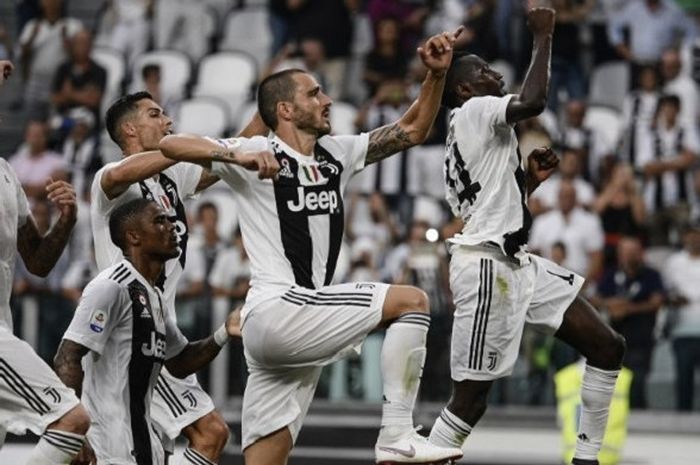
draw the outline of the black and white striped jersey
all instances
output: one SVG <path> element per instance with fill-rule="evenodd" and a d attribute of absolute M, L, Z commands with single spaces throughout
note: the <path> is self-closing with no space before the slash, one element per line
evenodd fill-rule
<path fill-rule="evenodd" d="M 163 454 L 159 439 L 151 427 L 150 408 L 154 387 L 164 361 L 180 352 L 187 342 L 166 310 L 161 291 L 151 285 L 125 259 L 104 270 L 86 287 L 64 338 L 75 342 L 91 350 L 83 361 L 84 374 L 82 400 L 92 420 L 88 436 L 99 463 L 163 463 Z"/>
<path fill-rule="evenodd" d="M 507 255 L 525 259 L 522 252 L 527 242 L 532 219 L 526 205 L 525 166 L 518 148 L 518 143 L 513 127 L 506 122 L 506 109 L 512 95 L 502 97 L 487 96 L 470 98 L 462 107 L 451 111 L 445 159 L 446 198 L 454 214 L 462 219 L 465 224 L 462 231 L 449 240 L 452 244 L 475 245 L 487 242 L 497 242 Z"/>
<path fill-rule="evenodd" d="M 244 310 L 244 318 L 248 309 L 267 299 L 278 297 L 275 288 L 282 292 L 293 285 L 314 289 L 330 284 L 334 273 L 342 241 L 344 226 L 343 194 L 350 178 L 364 167 L 369 139 L 367 133 L 355 136 L 326 136 L 318 139 L 311 157 L 298 153 L 277 137 L 270 139 L 260 137 L 218 140 L 223 146 L 230 147 L 239 142 L 243 151 L 271 150 L 282 167 L 276 179 L 259 180 L 256 171 L 249 171 L 231 163 L 215 162 L 211 170 L 232 188 L 240 211 L 240 224 L 244 246 L 251 262 L 251 286 Z"/>
<path fill-rule="evenodd" d="M 188 163 L 179 163 L 163 171 L 156 177 L 132 184 L 123 194 L 109 200 L 101 188 L 101 180 L 105 171 L 113 167 L 114 163 L 110 163 L 98 171 L 94 178 L 91 190 L 91 222 L 97 266 L 101 270 L 123 259 L 122 251 L 112 242 L 109 230 L 109 216 L 118 206 L 139 197 L 148 198 L 157 202 L 164 210 L 175 226 L 179 241 L 180 257 L 169 260 L 166 264 L 164 275 L 159 285 L 163 291 L 168 308 L 174 308 L 177 283 L 184 269 L 189 233 L 185 208 L 183 200 L 194 194 L 203 170 L 201 166 Z"/>

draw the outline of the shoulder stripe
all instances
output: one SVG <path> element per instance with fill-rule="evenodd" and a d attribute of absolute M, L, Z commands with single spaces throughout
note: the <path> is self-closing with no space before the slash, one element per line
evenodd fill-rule
<path fill-rule="evenodd" d="M 116 280 L 117 283 L 121 284 L 129 278 L 131 278 L 131 272 L 127 272 L 126 274 Z"/>
<path fill-rule="evenodd" d="M 122 273 L 126 268 L 126 266 L 122 263 L 110 274 L 109 278 L 111 279 Z"/>

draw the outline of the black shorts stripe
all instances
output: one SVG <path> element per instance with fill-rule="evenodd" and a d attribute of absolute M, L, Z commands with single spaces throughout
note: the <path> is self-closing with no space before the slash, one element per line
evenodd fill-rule
<path fill-rule="evenodd" d="M 65 444 L 54 438 L 45 436 L 44 434 L 43 439 L 50 444 L 68 454 L 72 455 L 76 455 L 80 452 L 82 445 L 79 447 L 70 446 Z"/>
<path fill-rule="evenodd" d="M 48 413 L 52 410 L 50 407 L 18 373 L 11 367 L 7 361 L 0 357 L 0 375 L 6 382 L 11 389 L 26 401 L 31 408 L 41 415 Z"/>
<path fill-rule="evenodd" d="M 494 278 L 493 275 L 493 260 L 488 260 L 487 268 L 488 268 L 487 297 L 485 308 L 485 313 L 482 317 L 483 321 L 483 328 L 481 332 L 481 339 L 479 348 L 478 363 L 478 369 L 482 370 L 486 334 L 490 313 L 492 299 L 493 283 Z"/>
<path fill-rule="evenodd" d="M 306 294 L 291 289 L 288 291 L 288 295 L 293 295 L 300 298 L 312 298 L 318 300 L 330 300 L 347 299 L 371 302 L 372 298 L 372 294 L 344 293 L 324 293 Z"/>
<path fill-rule="evenodd" d="M 478 369 L 480 353 L 480 346 L 483 345 L 484 327 L 483 322 L 487 305 L 490 305 L 490 294 L 489 290 L 491 279 L 490 266 L 492 260 L 480 259 L 480 274 L 477 306 L 473 322 L 470 346 L 469 362 L 468 367 L 471 369 Z"/>
<path fill-rule="evenodd" d="M 163 392 L 162 396 L 167 403 L 172 404 L 171 410 L 174 407 L 179 413 L 177 414 L 173 412 L 176 417 L 182 414 L 186 413 L 187 410 L 184 406 L 179 400 L 177 396 L 170 386 L 165 378 L 161 375 L 159 375 L 156 386 L 160 385 Z"/>
<path fill-rule="evenodd" d="M 341 304 L 363 306 L 369 306 L 371 303 L 371 299 L 359 298 L 333 297 L 318 297 L 311 295 L 306 295 L 289 291 L 286 295 L 292 298 L 296 298 L 298 300 L 302 300 L 304 303 L 313 305 L 334 304 Z"/>
<path fill-rule="evenodd" d="M 330 292 L 320 291 L 315 294 L 319 296 L 337 297 L 335 296 L 350 297 L 365 297 L 372 298 L 373 294 L 371 293 L 349 292 Z"/>

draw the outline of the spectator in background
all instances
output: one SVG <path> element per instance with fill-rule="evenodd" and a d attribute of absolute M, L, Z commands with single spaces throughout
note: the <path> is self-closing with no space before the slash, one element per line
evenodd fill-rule
<path fill-rule="evenodd" d="M 646 220 L 646 206 L 637 186 L 632 169 L 627 163 L 619 163 L 614 168 L 612 174 L 593 204 L 593 211 L 600 216 L 605 236 L 605 244 L 604 259 L 605 267 L 613 266 L 616 262 L 616 251 L 620 239 L 625 236 L 640 236 Z"/>
<path fill-rule="evenodd" d="M 173 113 L 178 101 L 178 96 L 173 95 L 162 88 L 161 71 L 160 65 L 153 63 L 149 63 L 144 66 L 141 72 L 145 90 L 152 95 L 154 101 L 158 103 L 163 108 L 166 113 L 171 114 Z"/>
<path fill-rule="evenodd" d="M 274 56 L 280 52 L 284 46 L 290 42 L 293 37 L 293 30 L 298 12 L 304 4 L 305 0 L 269 0 L 267 3 L 269 14 L 269 24 L 272 35 L 272 46 L 270 56 Z"/>
<path fill-rule="evenodd" d="M 680 99 L 676 96 L 663 96 L 659 101 L 657 117 L 646 142 L 638 151 L 637 166 L 643 173 L 645 180 L 643 193 L 646 206 L 651 215 L 649 219 L 650 240 L 653 245 L 666 245 L 671 241 L 676 242 L 680 226 L 688 222 L 690 209 L 695 200 L 691 167 L 696 163 L 700 149 L 700 141 L 695 127 L 684 125 L 680 118 Z M 673 238 L 670 234 L 677 234 Z"/>
<path fill-rule="evenodd" d="M 684 125 L 689 126 L 693 126 L 697 125 L 698 110 L 698 103 L 700 99 L 700 91 L 696 82 L 690 77 L 689 73 L 682 73 L 682 64 L 680 52 L 676 49 L 668 49 L 663 52 L 661 59 L 661 74 L 663 81 L 663 93 L 670 95 L 677 95 L 681 101 L 681 119 Z"/>
<path fill-rule="evenodd" d="M 576 196 L 576 205 L 586 209 L 590 208 L 595 199 L 595 191 L 592 185 L 581 177 L 580 170 L 581 164 L 578 151 L 567 147 L 563 149 L 558 172 L 542 183 L 533 193 L 529 198 L 530 204 L 529 204 L 532 215 L 538 215 L 556 208 L 559 201 L 560 192 L 560 188 L 563 182 L 568 182 L 572 184 L 575 190 Z"/>
<path fill-rule="evenodd" d="M 4 24 L 0 23 L 0 60 L 11 60 L 13 57 L 13 51 L 12 38 L 8 30 Z"/>
<path fill-rule="evenodd" d="M 69 121 L 70 131 L 62 147 L 62 154 L 64 163 L 69 174 L 69 181 L 73 184 L 77 194 L 81 196 L 90 191 L 91 176 L 103 165 L 98 153 L 98 136 L 94 130 L 95 122 L 93 112 L 83 107 L 75 107 L 67 113 L 67 120 Z"/>
<path fill-rule="evenodd" d="M 250 287 L 249 281 L 250 277 L 250 263 L 242 243 L 242 238 L 239 230 L 237 230 L 230 244 L 215 256 L 215 260 L 208 278 L 208 282 L 214 297 L 224 297 L 230 300 L 230 307 L 233 308 L 243 303 Z"/>
<path fill-rule="evenodd" d="M 425 0 L 368 0 L 367 5 L 367 12 L 371 21 L 375 28 L 379 21 L 386 18 L 394 18 L 398 19 L 401 25 L 401 44 L 404 55 L 413 56 L 415 46 L 424 35 L 424 28 L 426 19 L 430 12 L 429 2 Z"/>
<path fill-rule="evenodd" d="M 105 11 L 100 22 L 97 43 L 101 46 L 107 46 L 122 52 L 127 59 L 128 66 L 133 65 L 135 58 L 147 50 L 150 39 L 151 20 L 153 16 L 154 0 L 105 0 L 104 5 Z"/>
<path fill-rule="evenodd" d="M 170 49 L 179 51 L 184 53 L 195 63 L 208 53 L 209 39 L 215 31 L 215 19 L 213 26 L 207 11 L 208 2 L 201 0 L 158 0 L 155 9 L 155 23 L 154 32 L 156 49 Z"/>
<path fill-rule="evenodd" d="M 639 65 L 654 64 L 660 60 L 663 50 L 679 44 L 681 39 L 693 39 L 697 34 L 697 27 L 689 17 L 671 0 L 642 0 L 628 2 L 626 6 L 611 17 L 609 22 L 608 31 L 610 42 L 617 50 L 620 56 L 632 64 L 632 78 L 634 83 Z M 624 39 L 624 29 L 629 30 L 629 40 L 627 44 Z"/>
<path fill-rule="evenodd" d="M 700 223 L 696 222 L 689 225 L 686 229 L 683 237 L 684 249 L 674 254 L 668 259 L 664 273 L 664 280 L 667 286 L 670 302 L 675 308 L 671 311 L 674 315 L 674 323 L 671 328 L 671 334 L 675 356 L 676 376 L 675 384 L 676 390 L 676 408 L 680 411 L 692 411 L 695 389 L 694 379 L 696 370 L 700 367 L 700 285 Z"/>
<path fill-rule="evenodd" d="M 41 121 L 31 121 L 26 125 L 24 145 L 14 154 L 10 157 L 9 162 L 16 174 L 26 194 L 30 200 L 39 200 L 46 197 L 46 185 L 50 178 L 66 178 L 66 167 L 61 155 L 47 148 L 47 124 Z"/>
<path fill-rule="evenodd" d="M 21 67 L 25 88 L 24 101 L 33 117 L 45 118 L 48 112 L 51 84 L 57 68 L 67 57 L 68 40 L 83 28 L 80 20 L 62 17 L 62 0 L 41 0 L 42 14 L 40 18 L 30 20 L 24 27 L 19 37 Z"/>
<path fill-rule="evenodd" d="M 468 6 L 465 24 L 465 29 L 460 40 L 461 43 L 466 43 L 463 47 L 466 52 L 478 55 L 488 62 L 496 60 L 499 56 L 499 40 L 497 28 L 495 27 L 497 10 L 497 0 L 475 0 Z"/>
<path fill-rule="evenodd" d="M 69 41 L 69 59 L 58 67 L 53 79 L 51 99 L 55 113 L 66 119 L 69 110 L 78 107 L 84 107 L 92 112 L 94 119 L 92 128 L 97 129 L 100 115 L 100 106 L 107 82 L 107 74 L 104 68 L 99 65 L 91 58 L 92 44 L 92 36 L 90 32 L 83 30 L 75 34 Z"/>
<path fill-rule="evenodd" d="M 354 243 L 363 238 L 368 239 L 370 243 L 374 244 L 377 250 L 372 253 L 376 256 L 373 261 L 379 267 L 383 266 L 385 255 L 399 238 L 399 228 L 391 214 L 383 195 L 377 191 L 363 197 L 357 193 L 353 193 L 350 200 L 348 209 L 346 235 L 348 239 Z M 396 276 L 393 271 L 387 276 L 381 276 L 390 282 Z"/>
<path fill-rule="evenodd" d="M 636 167 L 637 152 L 648 142 L 644 139 L 648 136 L 648 131 L 654 120 L 660 96 L 659 78 L 655 66 L 646 66 L 639 69 L 639 88 L 633 91 L 625 97 L 623 107 L 622 122 L 625 133 L 622 159 Z"/>
<path fill-rule="evenodd" d="M 374 48 L 365 56 L 365 66 L 363 78 L 368 89 L 369 95 L 373 97 L 382 82 L 388 79 L 403 79 L 407 71 L 407 59 L 400 45 L 400 24 L 396 18 L 388 17 L 379 20 L 375 26 L 375 33 Z"/>
<path fill-rule="evenodd" d="M 302 40 L 297 44 L 293 43 L 287 44 L 277 55 L 273 57 L 266 69 L 262 73 L 259 80 L 260 82 L 272 73 L 294 68 L 303 70 L 313 75 L 324 90 L 338 86 L 338 82 L 335 82 L 326 75 L 325 67 L 326 63 L 325 50 L 323 43 L 319 39 L 310 37 Z M 333 90 L 340 93 L 339 87 Z"/>
<path fill-rule="evenodd" d="M 563 146 L 574 150 L 579 154 L 581 175 L 586 181 L 598 185 L 601 180 L 601 170 L 604 170 L 606 157 L 613 153 L 617 141 L 613 141 L 600 132 L 584 126 L 587 109 L 586 101 L 580 100 L 571 100 L 566 103 L 563 122 L 558 132 L 558 143 Z"/>
<path fill-rule="evenodd" d="M 561 242 L 566 246 L 567 254 L 564 266 L 586 278 L 586 283 L 595 282 L 602 270 L 602 261 L 604 241 L 604 237 L 599 218 L 576 205 L 576 188 L 571 181 L 565 180 L 560 183 L 558 208 L 535 218 L 530 237 L 530 248 L 549 259 L 552 247 L 557 242 Z"/>
<path fill-rule="evenodd" d="M 581 43 L 579 27 L 595 5 L 595 0 L 585 0 L 581 2 L 574 0 L 553 0 L 552 5 L 556 12 L 554 35 L 557 39 L 553 41 L 552 46 L 551 78 L 547 102 L 548 108 L 555 112 L 557 111 L 559 104 L 558 94 L 561 89 L 565 89 L 569 99 L 582 99 L 586 93 L 586 83 L 584 79 L 584 73 L 580 61 L 583 50 L 583 44 Z"/>
<path fill-rule="evenodd" d="M 606 273 L 598 285 L 596 301 L 607 310 L 612 328 L 625 337 L 627 347 L 623 365 L 631 370 L 634 375 L 630 392 L 630 408 L 647 408 L 646 388 L 647 378 L 651 368 L 652 355 L 655 342 L 654 333 L 657 313 L 664 301 L 664 290 L 660 273 L 645 264 L 641 241 L 634 237 L 625 237 L 619 241 L 617 254 L 618 258 L 618 265 Z"/>

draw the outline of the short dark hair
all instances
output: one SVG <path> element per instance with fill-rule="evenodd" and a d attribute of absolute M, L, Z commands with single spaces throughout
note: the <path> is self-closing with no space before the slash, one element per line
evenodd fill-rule
<path fill-rule="evenodd" d="M 305 71 L 298 69 L 288 69 L 273 74 L 265 78 L 260 84 L 257 91 L 258 111 L 264 123 L 273 130 L 276 130 L 278 123 L 278 119 L 276 114 L 277 104 L 283 101 L 292 101 L 296 90 L 296 84 L 293 78 L 293 74 L 305 73 Z"/>
<path fill-rule="evenodd" d="M 458 85 L 466 81 L 470 80 L 473 73 L 479 63 L 479 58 L 477 55 L 461 53 L 463 54 L 454 55 L 450 66 L 447 72 L 445 86 L 441 103 L 449 109 L 459 106 L 460 102 L 457 93 L 457 89 Z"/>
<path fill-rule="evenodd" d="M 155 63 L 149 63 L 151 64 L 146 64 L 142 69 L 141 74 L 143 79 L 146 79 L 150 74 L 155 73 L 159 75 L 160 77 L 161 69 L 161 68 L 159 64 Z"/>
<path fill-rule="evenodd" d="M 681 100 L 677 95 L 673 94 L 663 94 L 659 99 L 657 104 L 658 108 L 665 104 L 670 104 L 676 107 L 678 111 L 681 107 Z"/>
<path fill-rule="evenodd" d="M 204 211 L 209 209 L 212 210 L 218 215 L 218 209 L 216 205 L 216 204 L 211 201 L 205 201 L 201 203 L 200 203 L 197 209 L 197 216 L 201 216 Z"/>
<path fill-rule="evenodd" d="M 134 93 L 125 95 L 116 100 L 109 108 L 106 113 L 105 124 L 110 137 L 115 143 L 121 147 L 122 142 L 119 132 L 119 126 L 125 116 L 136 110 L 138 101 L 146 99 L 153 99 L 152 95 L 145 91 L 141 91 Z"/>
<path fill-rule="evenodd" d="M 136 198 L 125 203 L 117 207 L 110 216 L 109 221 L 109 229 L 112 242 L 124 252 L 126 245 L 126 225 L 132 221 L 150 205 L 155 201 L 145 198 Z"/>

